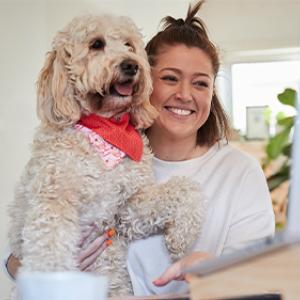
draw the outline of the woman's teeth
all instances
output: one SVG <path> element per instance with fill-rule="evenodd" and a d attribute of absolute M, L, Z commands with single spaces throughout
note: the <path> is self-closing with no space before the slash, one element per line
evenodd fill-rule
<path fill-rule="evenodd" d="M 186 116 L 191 114 L 192 112 L 191 110 L 187 110 L 175 108 L 168 107 L 167 109 L 172 112 L 176 114 Z"/>

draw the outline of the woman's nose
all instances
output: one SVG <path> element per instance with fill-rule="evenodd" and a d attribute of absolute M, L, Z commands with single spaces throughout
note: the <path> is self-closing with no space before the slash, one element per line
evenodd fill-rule
<path fill-rule="evenodd" d="M 192 99 L 192 89 L 189 83 L 185 82 L 181 82 L 181 83 L 178 88 L 176 95 L 176 97 L 178 100 L 185 101 L 191 101 Z"/>

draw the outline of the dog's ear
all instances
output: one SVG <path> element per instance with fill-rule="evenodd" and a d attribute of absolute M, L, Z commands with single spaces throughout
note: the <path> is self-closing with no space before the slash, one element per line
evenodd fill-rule
<path fill-rule="evenodd" d="M 144 63 L 141 60 L 141 63 L 145 66 L 141 69 L 145 71 L 144 72 L 143 76 L 141 76 L 142 79 L 139 84 L 141 93 L 135 96 L 132 107 L 130 112 L 131 116 L 131 120 L 137 129 L 145 129 L 151 126 L 154 120 L 158 116 L 158 112 L 154 106 L 149 101 L 152 90 L 152 81 L 150 73 L 150 67 L 148 63 L 145 58 Z"/>
<path fill-rule="evenodd" d="M 68 126 L 79 120 L 80 116 L 80 106 L 74 98 L 73 87 L 69 78 L 66 60 L 71 55 L 62 47 L 57 50 L 53 50 L 47 54 L 47 57 L 44 66 L 41 70 L 37 84 L 37 112 L 40 119 L 44 125 L 60 128 L 63 127 Z"/>
<path fill-rule="evenodd" d="M 133 124 L 134 124 L 136 129 L 145 129 L 151 126 L 154 120 L 158 115 L 158 112 L 155 107 L 150 104 L 149 100 L 145 101 L 144 101 L 139 105 L 132 107 L 131 112 L 131 120 Z"/>

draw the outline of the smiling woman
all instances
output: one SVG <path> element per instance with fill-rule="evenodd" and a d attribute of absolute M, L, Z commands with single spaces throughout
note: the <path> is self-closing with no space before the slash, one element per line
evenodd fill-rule
<path fill-rule="evenodd" d="M 208 37 L 205 26 L 202 20 L 194 17 L 203 2 L 199 1 L 189 13 L 185 21 L 181 19 L 177 20 L 166 16 L 164 29 L 151 39 L 146 48 L 152 69 L 153 91 L 150 102 L 160 111 L 160 115 L 148 133 L 153 148 L 155 153 L 156 144 L 161 146 L 171 139 L 172 143 L 190 145 L 190 149 L 186 149 L 182 154 L 171 152 L 167 156 L 165 150 L 163 158 L 169 160 L 181 160 L 193 158 L 205 153 L 210 146 L 223 139 L 227 139 L 229 134 L 229 127 L 226 115 L 219 101 L 215 88 L 215 80 L 220 64 L 217 49 Z M 153 138 L 156 132 L 160 133 L 158 137 Z"/>
<path fill-rule="evenodd" d="M 150 100 L 151 104 L 155 106 L 159 113 L 152 126 L 146 131 L 154 154 L 154 170 L 158 182 L 164 182 L 173 176 L 185 176 L 197 181 L 207 199 L 207 209 L 206 220 L 201 233 L 194 243 L 189 255 L 172 264 L 161 237 L 157 236 L 134 242 L 129 249 L 128 266 L 135 293 L 140 295 L 158 293 L 167 293 L 187 289 L 185 283 L 178 281 L 184 279 L 184 269 L 194 263 L 211 257 L 226 254 L 248 246 L 260 239 L 273 234 L 275 225 L 273 212 L 269 193 L 264 175 L 257 161 L 228 144 L 229 127 L 227 118 L 218 98 L 215 86 L 215 79 L 219 69 L 219 58 L 216 48 L 208 37 L 205 26 L 201 19 L 195 16 L 203 2 L 199 1 L 194 7 L 189 9 L 186 20 L 169 17 L 164 18 L 164 28 L 148 42 L 146 49 L 152 69 L 153 90 Z"/>

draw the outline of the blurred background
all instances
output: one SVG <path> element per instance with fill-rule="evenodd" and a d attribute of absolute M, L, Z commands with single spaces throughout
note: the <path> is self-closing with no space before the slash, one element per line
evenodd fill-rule
<path fill-rule="evenodd" d="M 294 91 L 299 87 L 300 69 L 300 0 L 206 0 L 200 15 L 206 23 L 211 38 L 219 47 L 222 65 L 217 84 L 220 97 L 229 116 L 234 130 L 232 141 L 236 146 L 253 155 L 260 161 L 269 180 L 278 228 L 282 227 L 285 222 L 286 199 L 288 191 L 288 173 L 280 173 L 289 163 L 289 148 L 293 125 L 293 107 Z M 38 124 L 35 111 L 36 102 L 35 87 L 37 76 L 44 62 L 45 53 L 50 49 L 52 36 L 76 15 L 84 13 L 112 13 L 132 17 L 143 34 L 145 43 L 159 28 L 159 22 L 163 16 L 185 17 L 189 1 L 183 0 L 56 0 L 0 0 L 0 92 L 0 186 L 1 190 L 0 213 L 0 254 L 2 255 L 7 244 L 6 236 L 8 227 L 7 206 L 13 198 L 14 187 L 29 156 L 29 147 L 35 128 Z M 8 295 L 11 282 L 0 272 L 0 297 L 4 300 Z"/>

